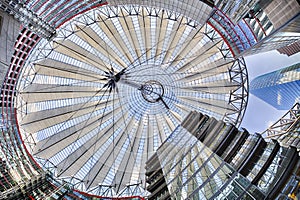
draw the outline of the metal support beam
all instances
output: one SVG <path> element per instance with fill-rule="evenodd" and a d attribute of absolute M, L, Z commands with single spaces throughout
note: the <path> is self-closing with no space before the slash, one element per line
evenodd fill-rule
<path fill-rule="evenodd" d="M 276 122 L 272 125 L 264 132 L 261 134 L 267 139 L 274 139 L 278 141 L 281 145 L 287 147 L 291 146 L 296 147 L 298 152 L 300 151 L 300 133 L 299 129 L 300 125 L 300 104 L 296 103 L 291 109 Z"/>
<path fill-rule="evenodd" d="M 21 22 L 23 26 L 27 28 L 35 33 L 41 37 L 51 40 L 56 34 L 56 30 L 54 26 L 52 26 L 47 22 L 39 17 L 36 13 L 31 10 L 27 8 L 25 4 L 19 3 L 15 0 L 10 0 L 12 1 L 1 1 L 0 4 L 0 9 L 14 16 L 14 18 Z"/>

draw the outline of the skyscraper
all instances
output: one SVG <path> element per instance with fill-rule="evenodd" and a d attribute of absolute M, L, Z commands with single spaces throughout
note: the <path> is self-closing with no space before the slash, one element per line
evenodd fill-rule
<path fill-rule="evenodd" d="M 247 130 L 238 131 L 234 126 L 222 122 L 196 112 L 191 112 L 185 120 L 174 131 L 158 149 L 155 155 L 149 159 L 146 166 L 149 185 L 148 189 L 152 192 L 149 200 L 166 199 L 170 196 L 174 199 L 239 199 L 284 199 L 295 190 L 297 190 L 296 180 L 297 170 L 300 165 L 299 156 L 295 147 L 285 146 L 287 147 L 280 146 L 276 140 L 267 142 L 263 139 L 261 135 L 248 133 Z"/>
<path fill-rule="evenodd" d="M 282 110 L 289 110 L 293 106 L 295 102 L 299 102 L 300 94 L 300 62 L 291 66 L 275 71 L 262 75 L 254 79 L 250 84 L 250 93 L 256 96 L 277 109 Z"/>
<path fill-rule="evenodd" d="M 219 26 L 223 27 L 226 31 L 222 31 L 223 36 L 231 40 L 230 45 L 236 56 L 242 56 L 251 55 L 276 49 L 292 44 L 300 39 L 299 29 L 300 15 L 300 3 L 296 0 L 277 0 L 267 1 L 247 0 L 232 1 L 228 0 L 220 1 L 216 0 L 215 3 L 217 9 L 213 16 L 209 20 L 209 22 L 216 25 L 220 30 Z M 212 20 L 219 17 L 219 20 L 217 24 Z M 233 30 L 230 30 L 225 27 L 233 27 Z"/>

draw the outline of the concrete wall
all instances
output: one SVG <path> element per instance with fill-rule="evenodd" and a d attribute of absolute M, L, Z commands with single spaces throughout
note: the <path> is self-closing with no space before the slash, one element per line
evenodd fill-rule
<path fill-rule="evenodd" d="M 0 24 L 0 84 L 2 84 L 4 78 L 9 67 L 11 58 L 13 54 L 14 49 L 14 45 L 20 30 L 20 23 L 14 19 L 14 17 L 0 10 L 1 21 Z"/>

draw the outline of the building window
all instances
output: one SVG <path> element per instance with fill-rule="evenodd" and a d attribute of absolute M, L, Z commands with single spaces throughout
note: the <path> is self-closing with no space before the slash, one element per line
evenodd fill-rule
<path fill-rule="evenodd" d="M 1 36 L 2 24 L 3 18 L 0 14 L 0 34 Z"/>

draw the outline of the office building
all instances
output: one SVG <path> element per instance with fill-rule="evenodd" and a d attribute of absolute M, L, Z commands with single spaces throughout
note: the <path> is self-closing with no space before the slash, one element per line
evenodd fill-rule
<path fill-rule="evenodd" d="M 147 162 L 147 180 L 149 184 L 148 189 L 152 194 L 149 199 L 186 199 L 287 199 L 292 195 L 296 195 L 298 189 L 299 167 L 300 163 L 299 159 L 299 155 L 296 148 L 291 146 L 283 147 L 275 140 L 266 142 L 260 134 L 250 134 L 246 130 L 238 131 L 235 127 L 216 120 L 200 113 L 195 112 L 191 112 L 183 122 L 174 131 L 158 149 L 156 154 Z"/>
<path fill-rule="evenodd" d="M 0 35 L 1 103 L 0 160 L 2 168 L 0 179 L 1 198 L 13 198 L 35 199 L 58 198 L 74 199 L 105 198 L 142 199 L 150 195 L 147 189 L 145 164 L 153 155 L 158 154 L 157 150 L 182 122 L 192 110 L 239 127 L 243 118 L 248 98 L 248 75 L 243 55 L 257 53 L 257 45 L 265 44 L 274 39 L 275 35 L 296 28 L 298 7 L 295 0 L 290 4 L 294 9 L 288 12 L 286 7 L 282 13 L 284 20 L 273 18 L 274 13 L 263 9 L 276 4 L 275 0 L 225 1 L 197 0 L 190 1 L 96 0 L 73 1 L 57 0 L 0 0 Z M 292 42 L 299 37 L 291 33 L 284 39 L 278 39 L 278 43 L 272 44 L 279 48 Z M 224 158 L 216 154 L 216 161 Z M 266 51 L 270 49 L 264 47 L 260 50 Z M 263 18 L 264 24 L 259 23 Z"/>
<path fill-rule="evenodd" d="M 261 99 L 275 108 L 279 110 L 289 110 L 295 103 L 299 101 L 300 95 L 300 62 L 291 66 L 275 71 L 265 74 L 255 78 L 250 84 L 250 93 Z"/>
<path fill-rule="evenodd" d="M 300 41 L 296 41 L 298 42 L 295 42 L 287 46 L 282 47 L 276 50 L 279 52 L 279 53 L 284 54 L 288 56 L 294 55 L 295 54 L 299 52 L 300 52 Z"/>

